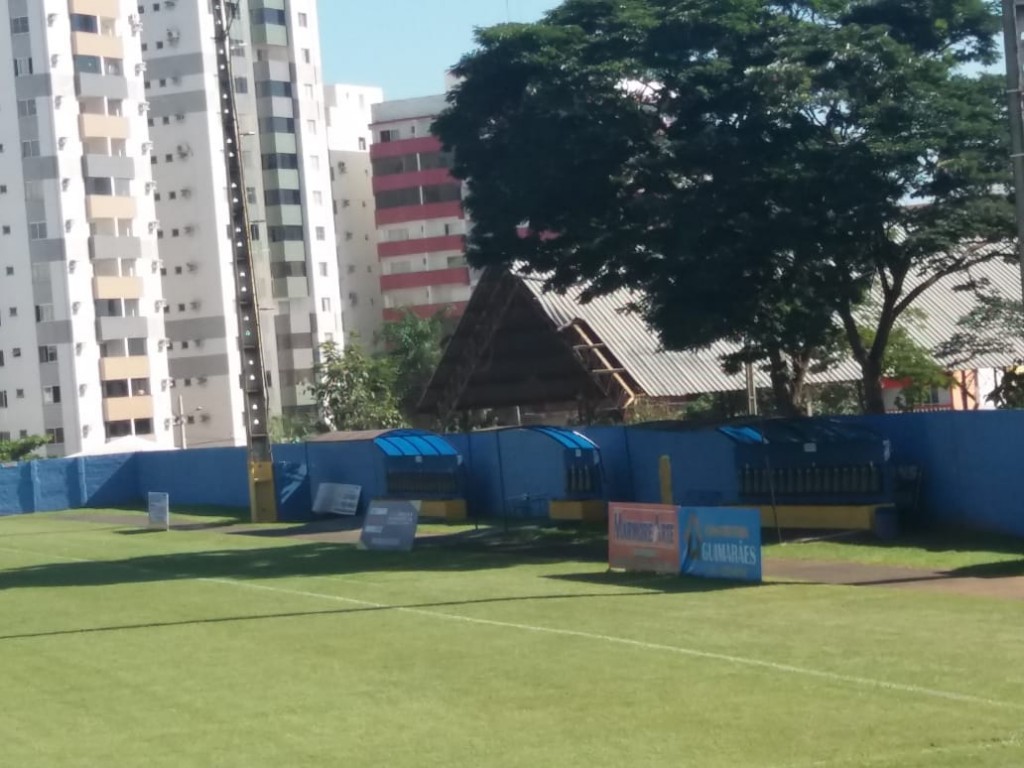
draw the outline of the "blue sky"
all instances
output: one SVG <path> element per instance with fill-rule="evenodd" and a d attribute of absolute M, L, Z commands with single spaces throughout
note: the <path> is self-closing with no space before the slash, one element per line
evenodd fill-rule
<path fill-rule="evenodd" d="M 382 86 L 387 99 L 407 98 L 443 92 L 445 70 L 472 48 L 474 28 L 503 22 L 510 18 L 516 22 L 534 21 L 559 4 L 559 0 L 318 0 L 325 76 L 325 81 Z M 347 30 L 335 35 L 331 30 Z"/>

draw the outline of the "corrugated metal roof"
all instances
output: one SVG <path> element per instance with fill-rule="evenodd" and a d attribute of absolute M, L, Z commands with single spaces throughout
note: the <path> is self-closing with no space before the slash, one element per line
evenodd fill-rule
<path fill-rule="evenodd" d="M 632 293 L 621 291 L 580 304 L 577 291 L 563 295 L 543 292 L 543 280 L 534 275 L 521 278 L 556 325 L 563 326 L 579 320 L 589 325 L 650 397 L 675 397 L 715 392 L 743 390 L 746 386 L 743 374 L 729 375 L 722 370 L 722 357 L 736 351 L 735 344 L 717 343 L 704 350 L 681 352 L 664 350 L 656 336 L 636 314 L 624 312 L 623 308 L 629 304 Z M 967 281 L 963 273 L 949 277 L 928 289 L 913 305 L 923 316 L 919 322 L 908 323 L 908 331 L 918 343 L 931 351 L 958 332 L 958 321 L 978 305 L 974 292 L 953 290 Z M 989 280 L 990 288 L 1007 297 L 1017 297 L 1020 291 L 1020 271 L 1015 265 L 997 259 L 971 269 L 971 278 Z M 812 383 L 854 381 L 860 378 L 860 367 L 848 358 L 823 373 L 808 376 Z M 971 363 L 976 368 L 992 368 L 1010 365 L 1015 357 L 1024 356 L 1024 342 L 1014 339 L 1013 352 L 986 354 Z M 758 387 L 771 386 L 766 373 L 755 371 Z"/>

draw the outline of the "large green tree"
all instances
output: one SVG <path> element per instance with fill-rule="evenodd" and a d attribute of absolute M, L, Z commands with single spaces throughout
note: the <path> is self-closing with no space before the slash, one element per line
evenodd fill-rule
<path fill-rule="evenodd" d="M 442 356 L 448 316 L 444 311 L 425 318 L 419 316 L 411 311 L 405 311 L 399 319 L 385 324 L 381 334 L 384 345 L 384 352 L 393 367 L 395 378 L 394 382 L 395 392 L 400 408 L 408 420 L 413 418 L 419 400 Z"/>
<path fill-rule="evenodd" d="M 1001 82 L 985 74 L 966 74 L 963 65 L 994 60 L 998 14 L 983 0 L 806 1 L 771 4 L 753 0 L 568 0 L 535 25 L 502 25 L 478 32 L 479 48 L 461 61 L 455 71 L 462 79 L 434 130 L 454 155 L 454 173 L 468 182 L 467 208 L 474 221 L 468 255 L 476 266 L 517 264 L 546 277 L 553 291 L 582 286 L 584 299 L 625 288 L 635 291 L 631 309 L 642 314 L 668 348 L 692 349 L 727 340 L 739 350 L 733 359 L 755 360 L 768 368 L 782 411 L 799 412 L 808 373 L 834 353 L 838 333 L 860 365 L 867 409 L 881 412 L 885 351 L 900 318 L 937 280 L 999 255 L 997 244 L 1012 235 Z M 858 308 L 871 288 L 880 295 L 877 319 L 866 341 L 858 325 Z"/>
<path fill-rule="evenodd" d="M 362 430 L 387 429 L 403 426 L 404 422 L 395 392 L 395 373 L 391 362 L 385 358 L 371 356 L 356 343 L 351 343 L 342 350 L 335 344 L 329 342 L 321 348 L 321 360 L 314 372 L 314 382 L 309 388 L 319 406 L 320 416 L 325 425 L 336 430 Z"/>

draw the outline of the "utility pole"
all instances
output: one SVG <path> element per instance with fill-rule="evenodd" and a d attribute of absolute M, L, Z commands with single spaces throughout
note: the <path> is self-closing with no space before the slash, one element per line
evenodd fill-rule
<path fill-rule="evenodd" d="M 231 61 L 233 55 L 230 28 L 239 15 L 239 4 L 225 0 L 212 0 L 216 31 L 216 55 L 220 99 L 219 110 L 223 132 L 235 271 L 236 308 L 242 368 L 241 386 L 244 394 L 250 488 L 251 520 L 256 523 L 277 522 L 277 506 L 272 457 L 266 382 L 259 317 L 253 270 L 251 231 L 246 201 Z"/>
<path fill-rule="evenodd" d="M 1017 246 L 1018 260 L 1021 270 L 1022 299 L 1024 299 L 1024 102 L 1021 91 L 1022 70 L 1021 65 L 1024 58 L 1024 40 L 1021 35 L 1024 30 L 1024 0 L 1002 0 L 1004 35 L 1007 77 L 1007 92 L 1009 103 L 1011 141 L 1017 229 Z"/>

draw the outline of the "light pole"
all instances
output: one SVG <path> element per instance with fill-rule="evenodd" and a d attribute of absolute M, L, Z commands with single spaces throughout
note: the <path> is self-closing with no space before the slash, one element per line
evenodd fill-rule
<path fill-rule="evenodd" d="M 179 434 L 180 450 L 187 450 L 186 421 L 186 417 L 183 402 L 183 396 L 178 394 L 177 401 L 177 413 L 174 418 L 174 423 L 179 427 Z M 198 413 L 204 410 L 202 406 L 197 406 L 191 413 Z"/>

